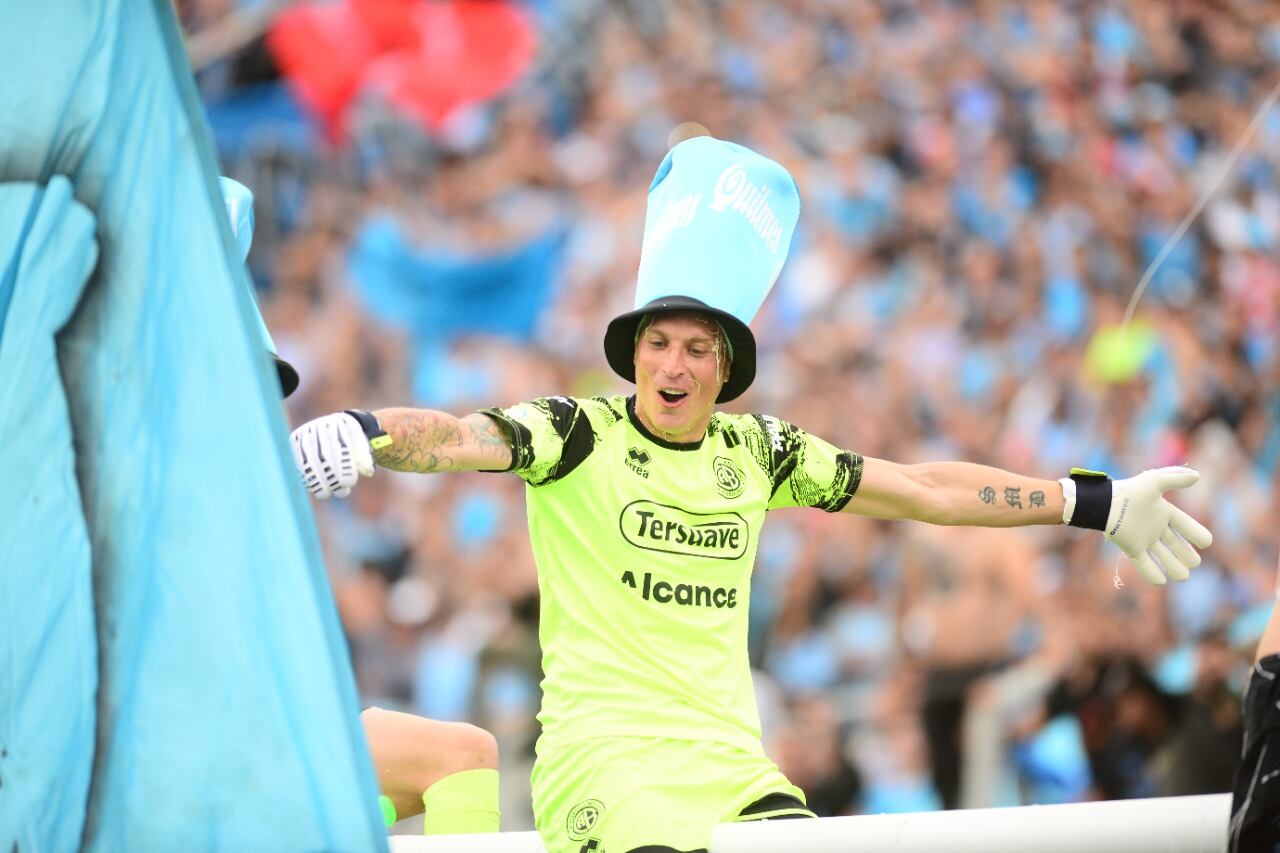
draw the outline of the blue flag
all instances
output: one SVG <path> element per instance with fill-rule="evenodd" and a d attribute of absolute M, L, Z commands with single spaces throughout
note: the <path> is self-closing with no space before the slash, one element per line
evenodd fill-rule
<path fill-rule="evenodd" d="M 310 513 L 288 451 L 278 384 L 254 325 L 255 312 L 218 187 L 212 148 L 169 0 L 60 2 L 6 4 L 0 44 L 0 349 L 3 362 L 1 470 L 10 484 L 0 499 L 0 629 L 4 658 L 22 663 L 0 668 L 0 849 L 171 850 L 385 850 L 375 782 L 359 724 L 353 680 Z"/>
<path fill-rule="evenodd" d="M 489 255 L 469 256 L 416 248 L 408 243 L 398 223 L 387 217 L 374 217 L 364 224 L 350 253 L 347 266 L 365 306 L 380 321 L 407 330 L 418 342 L 430 343 L 462 333 L 488 333 L 520 339 L 529 339 L 556 283 L 565 238 L 559 226 L 522 245 Z"/>
<path fill-rule="evenodd" d="M 0 435 L 6 436 L 5 452 L 0 453 L 0 481 L 11 485 L 0 493 L 0 646 L 5 663 L 0 668 L 0 850 L 74 850 L 80 845 L 92 761 L 97 680 L 97 650 L 93 611 L 90 548 L 76 476 L 71 423 L 57 363 L 55 336 L 73 311 L 97 259 L 94 216 L 73 198 L 71 184 L 59 175 L 45 188 L 29 183 L 0 183 L 0 401 Z"/>

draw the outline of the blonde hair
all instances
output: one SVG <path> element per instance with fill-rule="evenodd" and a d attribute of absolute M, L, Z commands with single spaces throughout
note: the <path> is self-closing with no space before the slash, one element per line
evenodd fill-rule
<path fill-rule="evenodd" d="M 714 317 L 692 310 L 687 313 L 695 314 L 715 327 L 716 335 L 715 351 L 717 358 L 717 373 L 721 372 L 720 357 L 723 352 L 725 356 L 725 367 L 731 367 L 733 358 L 733 348 L 726 331 L 722 324 Z M 633 344 L 638 345 L 642 335 L 655 321 L 659 315 L 657 311 L 643 316 L 638 326 Z M 727 382 L 727 370 L 725 374 Z"/>

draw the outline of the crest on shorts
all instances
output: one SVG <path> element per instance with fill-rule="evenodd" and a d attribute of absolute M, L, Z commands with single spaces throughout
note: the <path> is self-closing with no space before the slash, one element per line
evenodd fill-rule
<path fill-rule="evenodd" d="M 721 496 L 727 499 L 733 499 L 742 494 L 744 487 L 741 469 L 731 460 L 722 456 L 716 456 L 713 465 L 713 471 L 716 478 L 717 488 Z"/>
<path fill-rule="evenodd" d="M 587 799 L 576 805 L 569 811 L 566 822 L 566 830 L 570 839 L 577 841 L 586 839 L 606 809 L 601 801 L 594 799 Z"/>

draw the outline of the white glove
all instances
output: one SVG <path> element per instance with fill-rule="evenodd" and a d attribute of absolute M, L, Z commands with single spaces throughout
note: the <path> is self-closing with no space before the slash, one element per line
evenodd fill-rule
<path fill-rule="evenodd" d="M 1209 548 L 1213 538 L 1211 532 L 1185 512 L 1164 499 L 1163 493 L 1170 490 L 1186 488 L 1199 481 L 1199 471 L 1177 466 L 1148 470 L 1130 478 L 1112 482 L 1112 498 L 1104 535 L 1121 549 L 1147 580 L 1154 584 L 1165 585 L 1167 577 L 1179 581 L 1187 580 L 1190 571 L 1201 563 L 1197 549 Z"/>
<path fill-rule="evenodd" d="M 308 491 L 319 500 L 333 496 L 344 498 L 349 495 L 360 475 L 373 476 L 374 470 L 372 448 L 359 423 L 352 415 L 343 412 L 327 415 L 306 423 L 291 432 L 290 440 L 295 461 Z"/>

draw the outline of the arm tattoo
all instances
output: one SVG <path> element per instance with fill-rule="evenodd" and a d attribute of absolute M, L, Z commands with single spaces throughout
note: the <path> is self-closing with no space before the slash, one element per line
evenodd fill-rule
<path fill-rule="evenodd" d="M 996 502 L 996 494 L 994 488 L 987 486 L 979 491 L 978 495 L 983 502 L 989 505 L 994 505 Z"/>
<path fill-rule="evenodd" d="M 437 412 L 411 409 L 392 409 L 379 416 L 380 423 L 393 440 L 391 445 L 375 451 L 374 456 L 376 463 L 391 470 L 424 473 L 449 470 L 454 462 L 453 454 L 462 447 L 463 439 L 457 419 Z"/>
<path fill-rule="evenodd" d="M 374 451 L 375 463 L 391 470 L 426 473 L 454 470 L 500 470 L 509 466 L 512 452 L 511 440 L 501 425 L 494 418 L 478 413 L 460 419 L 437 411 L 401 408 L 379 411 L 379 422 L 392 439 L 392 445 Z M 486 464 L 483 460 L 492 460 L 493 464 Z"/>
<path fill-rule="evenodd" d="M 1022 509 L 1021 492 L 1021 487 L 1005 487 L 1004 492 L 1005 501 L 1012 508 Z"/>
<path fill-rule="evenodd" d="M 482 455 L 503 462 L 504 466 L 509 463 L 513 451 L 512 442 L 507 430 L 498 420 L 483 414 L 474 414 L 468 416 L 461 421 L 468 429 L 472 440 Z"/>
<path fill-rule="evenodd" d="M 1045 507 L 1045 495 L 1043 491 L 1036 490 L 1030 493 L 1029 498 L 1029 505 L 1032 507 Z"/>

